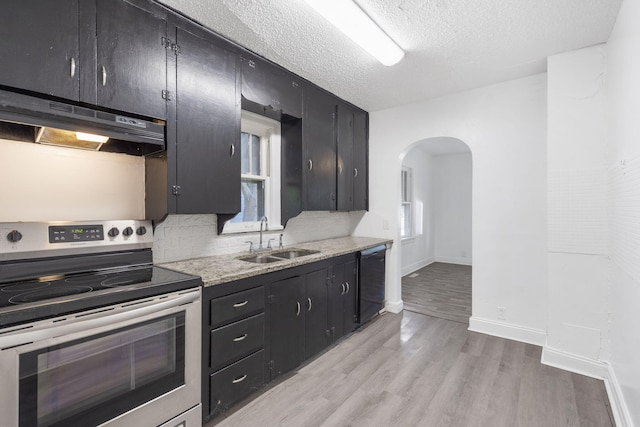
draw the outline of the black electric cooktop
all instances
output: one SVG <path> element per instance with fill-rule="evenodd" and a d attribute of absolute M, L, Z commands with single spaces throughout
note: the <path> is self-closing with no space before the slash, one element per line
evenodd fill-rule
<path fill-rule="evenodd" d="M 202 280 L 198 277 L 155 266 L 141 266 L 79 274 L 44 276 L 34 279 L 0 284 L 0 327 L 4 327 L 66 314 L 105 306 L 200 286 Z"/>

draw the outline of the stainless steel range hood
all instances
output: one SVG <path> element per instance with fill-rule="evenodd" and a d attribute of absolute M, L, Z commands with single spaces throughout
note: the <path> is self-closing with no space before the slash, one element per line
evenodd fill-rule
<path fill-rule="evenodd" d="M 165 150 L 165 122 L 155 122 L 106 112 L 56 101 L 52 101 L 23 94 L 0 90 L 0 138 L 39 143 L 57 145 L 110 152 L 117 152 L 134 155 L 148 155 Z M 103 141 L 107 138 L 98 139 L 99 136 L 108 137 L 108 142 Z"/>

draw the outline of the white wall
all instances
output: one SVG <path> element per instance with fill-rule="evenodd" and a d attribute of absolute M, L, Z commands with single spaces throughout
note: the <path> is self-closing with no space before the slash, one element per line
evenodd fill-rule
<path fill-rule="evenodd" d="M 640 341 L 638 328 L 640 324 L 640 129 L 640 58 L 637 53 L 640 46 L 640 1 L 625 0 L 622 5 L 613 31 L 607 45 L 607 89 L 608 153 L 610 220 L 609 226 L 610 236 L 611 278 L 612 286 L 610 298 L 611 311 L 609 344 L 612 384 L 614 388 L 613 406 L 618 405 L 624 421 L 617 421 L 620 426 L 640 425 Z"/>
<path fill-rule="evenodd" d="M 601 45 L 548 57 L 548 205 L 549 275 L 548 292 L 549 304 L 548 335 L 543 358 L 544 362 L 602 378 L 605 371 L 602 362 L 608 358 L 608 315 L 610 308 L 607 301 L 609 290 L 607 224 L 607 161 L 605 107 L 605 48 Z"/>
<path fill-rule="evenodd" d="M 396 244 L 392 247 L 388 263 L 387 292 L 388 308 L 394 312 L 402 309 L 400 278 L 400 241 L 398 233 L 398 216 L 401 158 L 413 145 L 427 138 L 445 136 L 457 138 L 469 145 L 473 156 L 472 247 L 474 264 L 471 329 L 542 344 L 546 322 L 547 241 L 546 233 L 546 74 L 541 74 L 436 99 L 370 113 L 370 211 L 355 229 L 355 234 L 393 238 Z M 507 319 L 497 320 L 498 307 L 506 307 Z"/>
<path fill-rule="evenodd" d="M 435 261 L 440 262 L 468 265 L 472 265 L 472 158 L 471 153 L 438 155 L 433 158 L 434 170 L 433 174 L 434 196 L 433 200 L 435 223 Z"/>
<path fill-rule="evenodd" d="M 121 154 L 100 152 L 4 140 L 0 140 L 0 181 L 3 187 L 2 198 L 0 205 L 0 222 L 33 221 L 78 220 L 145 219 L 145 179 L 144 158 Z"/>
<path fill-rule="evenodd" d="M 401 270 L 403 276 L 419 269 L 435 261 L 434 243 L 435 239 L 434 230 L 433 199 L 433 167 L 431 155 L 418 147 L 414 147 L 404 158 L 402 166 L 412 168 L 415 233 L 413 237 L 402 240 L 402 266 Z"/>

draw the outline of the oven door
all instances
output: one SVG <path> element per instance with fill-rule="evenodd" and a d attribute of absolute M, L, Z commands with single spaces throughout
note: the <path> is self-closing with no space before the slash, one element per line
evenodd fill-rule
<path fill-rule="evenodd" d="M 0 391 L 0 426 L 108 426 L 157 426 L 200 404 L 200 290 L 196 289 L 132 302 L 24 325 L 11 331 L 0 331 L 0 369 L 6 385 Z"/>

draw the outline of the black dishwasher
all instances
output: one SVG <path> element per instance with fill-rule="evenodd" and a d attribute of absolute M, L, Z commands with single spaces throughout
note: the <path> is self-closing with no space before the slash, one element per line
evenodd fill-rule
<path fill-rule="evenodd" d="M 381 245 L 361 251 L 360 253 L 359 272 L 359 303 L 358 318 L 361 325 L 372 319 L 384 306 L 385 300 L 385 265 L 386 245 Z"/>

